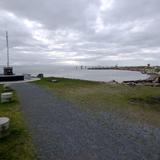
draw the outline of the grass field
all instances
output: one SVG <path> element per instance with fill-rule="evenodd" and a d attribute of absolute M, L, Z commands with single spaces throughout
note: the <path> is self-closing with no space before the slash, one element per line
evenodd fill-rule
<path fill-rule="evenodd" d="M 41 80 L 34 83 L 53 90 L 54 94 L 75 104 L 82 109 L 88 109 L 94 113 L 104 111 L 112 111 L 117 113 L 125 118 L 132 121 L 149 124 L 153 125 L 160 126 L 160 88 L 156 87 L 139 86 L 133 87 L 128 86 L 121 84 L 114 85 L 105 83 L 86 81 L 69 79 L 61 78 L 45 78 Z M 60 82 L 54 83 L 50 81 L 54 79 L 58 80 Z"/>
<path fill-rule="evenodd" d="M 5 117 L 3 116 L 9 117 L 11 122 L 10 124 L 9 135 L 1 139 L 0 140 L 0 160 L 31 160 L 35 159 L 34 148 L 33 150 L 32 142 L 31 138 L 27 129 L 21 113 L 20 110 L 20 106 L 15 93 L 14 92 L 14 97 L 12 102 L 10 103 L 0 104 L 0 117 Z M 4 92 L 3 91 L 3 87 L 4 86 L 0 85 L 0 93 Z"/>

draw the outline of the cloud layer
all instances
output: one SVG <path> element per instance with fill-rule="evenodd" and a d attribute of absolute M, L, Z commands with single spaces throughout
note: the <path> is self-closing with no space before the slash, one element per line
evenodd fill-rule
<path fill-rule="evenodd" d="M 9 32 L 11 59 L 13 65 L 25 65 L 48 64 L 62 64 L 85 65 L 113 65 L 117 64 L 122 65 L 143 65 L 149 63 L 156 65 L 160 65 L 160 30 L 160 0 L 154 0 L 150 1 L 146 0 L 136 0 L 132 1 L 124 0 L 57 0 L 27 0 L 0 0 L 0 39 L 1 63 L 4 64 L 6 59 L 5 51 L 5 31 L 8 30 Z"/>

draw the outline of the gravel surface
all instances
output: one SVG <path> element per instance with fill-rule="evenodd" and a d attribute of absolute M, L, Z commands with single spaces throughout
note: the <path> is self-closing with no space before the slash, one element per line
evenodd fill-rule
<path fill-rule="evenodd" d="M 68 102 L 62 100 L 53 95 L 50 91 L 43 89 L 36 85 L 27 83 L 21 84 L 13 84 L 12 86 L 18 93 L 26 121 L 33 136 L 33 139 L 36 147 L 38 158 L 40 160 L 160 160 L 160 128 L 155 128 L 150 126 L 128 122 L 125 121 L 116 115 L 112 113 L 102 112 L 97 114 L 96 116 L 87 111 L 82 111 Z"/>

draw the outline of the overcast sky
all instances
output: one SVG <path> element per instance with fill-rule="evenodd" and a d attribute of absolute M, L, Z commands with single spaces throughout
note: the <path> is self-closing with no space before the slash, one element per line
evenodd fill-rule
<path fill-rule="evenodd" d="M 0 63 L 2 64 L 6 63 L 5 32 L 7 30 L 9 31 L 10 51 L 11 61 L 12 65 L 33 65 L 56 64 L 79 65 L 145 65 L 150 62 L 153 65 L 160 65 L 160 0 L 79 0 L 0 0 Z"/>

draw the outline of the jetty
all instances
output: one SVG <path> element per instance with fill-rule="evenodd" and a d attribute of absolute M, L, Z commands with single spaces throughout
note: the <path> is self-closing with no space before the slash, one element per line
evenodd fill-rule
<path fill-rule="evenodd" d="M 137 71 L 142 73 L 143 74 L 156 74 L 160 72 L 160 66 L 152 66 L 149 64 L 145 65 L 147 66 L 117 66 L 119 65 L 109 67 L 105 66 L 91 66 L 86 68 L 89 70 L 120 70 L 133 71 Z"/>

